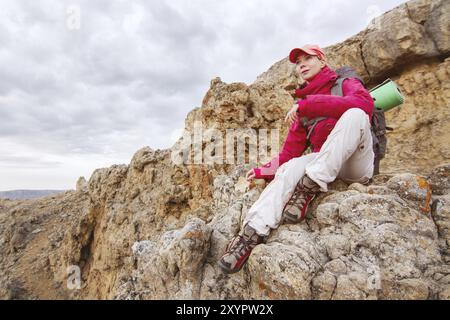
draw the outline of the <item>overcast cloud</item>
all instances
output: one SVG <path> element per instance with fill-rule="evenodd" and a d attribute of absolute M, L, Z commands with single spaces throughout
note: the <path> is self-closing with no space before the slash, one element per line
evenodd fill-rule
<path fill-rule="evenodd" d="M 212 78 L 219 76 L 226 82 L 244 82 L 250 84 L 273 64 L 287 56 L 291 48 L 307 43 L 316 43 L 324 47 L 342 41 L 363 29 L 372 18 L 404 2 L 400 0 L 375 1 L 371 0 L 350 1 L 346 0 L 301 1 L 297 0 L 201 0 L 142 1 L 108 0 L 82 1 L 38 0 L 34 1 L 0 0 L 0 190 L 23 189 L 72 189 L 79 175 L 89 178 L 94 169 L 120 163 L 128 163 L 136 150 L 147 145 L 155 149 L 171 147 L 184 125 L 184 120 L 188 112 L 200 104 Z"/>

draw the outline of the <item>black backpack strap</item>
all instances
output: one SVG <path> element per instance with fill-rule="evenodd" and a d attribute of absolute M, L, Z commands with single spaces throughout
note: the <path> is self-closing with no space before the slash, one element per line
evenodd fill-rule
<path fill-rule="evenodd" d="M 300 119 L 302 124 L 307 130 L 307 141 L 309 141 L 311 135 L 317 123 L 323 120 L 327 119 L 327 117 L 319 117 L 309 120 L 305 117 L 304 117 Z"/>
<path fill-rule="evenodd" d="M 331 89 L 331 95 L 338 96 L 343 96 L 343 82 L 348 78 L 344 77 L 339 77 L 336 81 L 332 88 Z"/>
<path fill-rule="evenodd" d="M 303 126 L 307 129 L 307 141 L 309 141 L 311 135 L 317 123 L 323 120 L 327 119 L 327 117 L 319 117 L 309 120 L 306 118 L 301 118 L 301 122 Z M 336 81 L 331 90 L 331 95 L 342 96 L 343 96 L 343 81 L 348 78 L 346 77 L 338 77 Z"/>

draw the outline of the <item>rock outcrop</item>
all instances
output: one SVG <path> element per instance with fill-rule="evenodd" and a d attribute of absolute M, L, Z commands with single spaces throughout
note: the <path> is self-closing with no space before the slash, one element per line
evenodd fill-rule
<path fill-rule="evenodd" d="M 264 183 L 249 187 L 243 178 L 247 169 L 271 156 L 263 152 L 258 159 L 249 158 L 249 144 L 236 154 L 224 154 L 235 161 L 218 162 L 217 150 L 210 150 L 206 141 L 193 139 L 203 154 L 214 157 L 212 163 L 174 162 L 180 150 L 184 158 L 196 159 L 197 154 L 183 145 L 184 139 L 180 139 L 170 150 L 153 150 L 147 147 L 136 152 L 130 163 L 96 170 L 88 180 L 79 178 L 76 190 L 36 200 L 21 201 L 0 199 L 0 297 L 10 299 L 22 298 L 33 299 L 320 299 L 450 299 L 450 180 L 449 43 L 449 1 L 417 0 L 401 5 L 376 20 L 371 27 L 344 42 L 326 49 L 332 66 L 349 64 L 356 68 L 370 86 L 387 77 L 393 78 L 404 91 L 407 101 L 402 107 L 387 113 L 388 123 L 396 130 L 389 134 L 388 154 L 382 162 L 381 171 L 370 185 L 348 184 L 338 180 L 331 184 L 329 192 L 319 195 L 303 223 L 283 226 L 273 232 L 266 243 L 257 247 L 242 272 L 227 276 L 216 266 L 216 261 L 233 235 L 239 231 L 246 213 L 264 188 Z M 217 141 L 231 129 L 242 130 L 236 139 L 244 141 L 247 133 L 258 132 L 258 138 L 272 140 L 267 153 L 277 152 L 288 130 L 282 120 L 294 101 L 292 93 L 297 81 L 287 60 L 282 59 L 250 85 L 240 83 L 226 84 L 218 78 L 213 79 L 200 107 L 189 113 L 185 125 L 186 133 L 193 131 L 199 122 L 203 128 L 216 130 L 208 137 Z M 270 136 L 267 131 L 278 129 L 278 135 Z M 240 154 L 246 161 L 239 163 Z"/>

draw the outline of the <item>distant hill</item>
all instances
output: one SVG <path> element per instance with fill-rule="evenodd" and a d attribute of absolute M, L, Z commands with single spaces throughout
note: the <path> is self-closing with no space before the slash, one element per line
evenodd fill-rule
<path fill-rule="evenodd" d="M 12 190 L 10 191 L 0 191 L 0 198 L 17 199 L 30 199 L 43 197 L 54 194 L 65 192 L 67 190 Z"/>

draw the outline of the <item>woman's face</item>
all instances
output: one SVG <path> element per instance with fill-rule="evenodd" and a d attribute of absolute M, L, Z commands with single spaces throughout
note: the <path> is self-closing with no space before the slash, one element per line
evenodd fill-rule
<path fill-rule="evenodd" d="M 313 78 L 313 77 L 319 73 L 325 64 L 324 62 L 320 60 L 317 56 L 303 54 L 298 57 L 295 69 L 299 76 L 301 76 L 304 80 L 308 80 Z"/>

